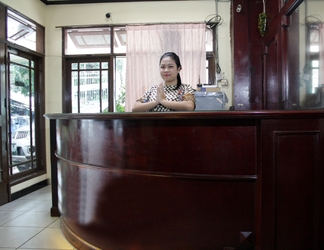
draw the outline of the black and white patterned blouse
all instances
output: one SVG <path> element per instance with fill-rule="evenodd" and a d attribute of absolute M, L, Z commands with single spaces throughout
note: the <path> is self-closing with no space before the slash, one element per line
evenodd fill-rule
<path fill-rule="evenodd" d="M 190 85 L 186 84 L 181 84 L 181 86 L 177 89 L 176 90 L 176 85 L 164 85 L 164 90 L 166 98 L 166 100 L 171 101 L 192 101 L 195 103 L 194 91 L 192 87 Z M 136 100 L 143 103 L 155 101 L 156 99 L 157 93 L 157 89 L 159 85 L 154 85 L 149 88 L 145 93 L 142 98 Z M 153 112 L 176 111 L 174 110 L 166 107 L 161 104 L 158 104 L 158 105 L 147 111 L 152 112 Z"/>

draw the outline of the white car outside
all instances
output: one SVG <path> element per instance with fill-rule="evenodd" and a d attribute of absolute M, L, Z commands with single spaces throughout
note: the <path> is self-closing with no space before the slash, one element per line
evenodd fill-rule
<path fill-rule="evenodd" d="M 12 133 L 11 140 L 12 158 L 13 164 L 17 164 L 25 162 L 31 160 L 31 155 L 35 156 L 35 150 L 34 135 L 32 138 L 32 142 L 31 144 L 30 135 L 30 126 L 24 126 L 17 129 L 13 132 Z M 26 163 L 21 165 L 17 167 L 20 172 L 25 170 L 30 169 L 31 165 L 30 163 Z M 32 131 L 34 131 L 34 129 L 32 126 Z"/>

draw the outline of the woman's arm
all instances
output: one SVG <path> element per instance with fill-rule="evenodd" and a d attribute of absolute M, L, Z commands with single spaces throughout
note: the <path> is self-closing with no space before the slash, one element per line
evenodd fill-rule
<path fill-rule="evenodd" d="M 192 101 L 182 101 L 178 102 L 174 101 L 169 101 L 165 99 L 162 99 L 160 102 L 162 105 L 168 108 L 179 111 L 193 111 L 195 107 L 194 102 Z"/>
<path fill-rule="evenodd" d="M 155 101 L 147 102 L 142 102 L 139 100 L 135 103 L 132 109 L 133 112 L 144 112 L 154 108 L 155 107 L 160 104 L 170 109 L 178 111 L 192 111 L 195 109 L 195 105 L 194 101 L 191 100 L 191 98 L 179 102 L 175 101 L 171 101 L 167 100 L 164 92 L 164 88 L 162 82 L 157 88 L 157 94 L 156 99 Z"/>
<path fill-rule="evenodd" d="M 155 101 L 143 103 L 139 101 L 136 101 L 132 109 L 133 112 L 144 112 L 149 110 L 153 108 L 159 104 L 159 102 Z"/>

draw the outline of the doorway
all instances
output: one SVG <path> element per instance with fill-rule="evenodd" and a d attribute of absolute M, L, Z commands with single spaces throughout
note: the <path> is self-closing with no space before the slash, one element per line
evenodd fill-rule
<path fill-rule="evenodd" d="M 45 123 L 43 115 L 45 110 L 44 99 L 43 75 L 42 72 L 43 58 L 35 55 L 11 48 L 5 48 L 5 45 L 1 45 L 4 52 L 0 57 L 1 63 L 5 67 L 1 67 L 1 90 L 0 94 L 1 98 L 1 147 L 0 184 L 0 205 L 7 203 L 12 199 L 11 187 L 15 185 L 31 179 L 46 173 L 45 130 Z"/>

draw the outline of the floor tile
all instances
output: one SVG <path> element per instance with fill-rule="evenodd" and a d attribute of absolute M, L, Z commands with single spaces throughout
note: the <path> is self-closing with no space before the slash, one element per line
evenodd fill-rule
<path fill-rule="evenodd" d="M 68 241 L 63 234 L 61 228 L 61 222 L 59 217 L 50 217 L 50 210 L 52 206 L 51 186 L 47 186 L 32 193 L 2 206 L 0 206 L 0 250 L 77 250 Z"/>
<path fill-rule="evenodd" d="M 19 249 L 28 249 L 32 248 L 39 249 L 56 249 L 73 250 L 74 248 L 68 241 L 63 234 L 61 229 L 59 228 L 46 228 L 38 234 L 20 247 Z"/>
<path fill-rule="evenodd" d="M 56 220 L 59 218 L 55 217 L 51 217 L 49 211 L 46 212 L 42 211 L 28 211 L 30 212 L 26 212 L 19 216 L 2 225 L 2 227 L 18 227 L 16 226 L 23 227 L 37 227 L 44 228 L 48 226 Z"/>
<path fill-rule="evenodd" d="M 52 206 L 52 201 L 47 200 L 49 201 L 44 201 L 40 204 L 30 209 L 29 212 L 32 211 L 48 211 L 46 212 L 50 211 L 50 210 Z"/>
<path fill-rule="evenodd" d="M 8 203 L 1 206 L 0 205 L 0 210 L 4 210 L 19 211 L 25 212 L 43 203 L 45 201 L 31 200 L 27 200 L 19 199 Z"/>
<path fill-rule="evenodd" d="M 15 218 L 23 214 L 23 212 L 18 212 L 7 210 L 5 210 L 1 211 L 0 209 L 0 226 L 1 226 L 6 223 Z"/>
<path fill-rule="evenodd" d="M 4 247 L 9 248 L 14 247 L 12 248 L 17 248 L 19 247 L 25 243 L 31 238 L 44 229 L 42 228 L 22 227 L 0 227 L 0 248 Z"/>
<path fill-rule="evenodd" d="M 58 219 L 56 220 L 47 227 L 54 227 L 61 228 L 61 222 L 60 218 L 56 218 Z"/>
<path fill-rule="evenodd" d="M 26 200 L 28 199 L 33 200 L 37 200 L 50 201 L 51 199 L 51 193 L 47 191 L 46 192 L 42 191 L 36 191 L 32 193 L 22 197 L 19 199 Z"/>

